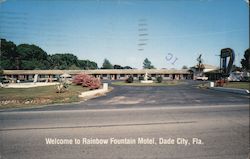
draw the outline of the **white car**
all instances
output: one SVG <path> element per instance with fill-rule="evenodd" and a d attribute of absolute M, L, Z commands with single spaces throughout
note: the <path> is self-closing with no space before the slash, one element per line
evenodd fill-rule
<path fill-rule="evenodd" d="M 196 80 L 201 80 L 205 81 L 208 80 L 208 77 L 203 76 L 201 77 L 197 77 Z"/>

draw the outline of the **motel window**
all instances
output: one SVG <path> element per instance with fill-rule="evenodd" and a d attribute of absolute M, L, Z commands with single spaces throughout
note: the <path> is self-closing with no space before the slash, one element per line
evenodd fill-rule
<path fill-rule="evenodd" d="M 138 77 L 138 75 L 137 74 L 133 74 L 133 77 Z"/>
<path fill-rule="evenodd" d="M 45 78 L 45 75 L 39 75 L 40 78 Z"/>
<path fill-rule="evenodd" d="M 169 77 L 169 74 L 164 74 L 164 77 Z"/>

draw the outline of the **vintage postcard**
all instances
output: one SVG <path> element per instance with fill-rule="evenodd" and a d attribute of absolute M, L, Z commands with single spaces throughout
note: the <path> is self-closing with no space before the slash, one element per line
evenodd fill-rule
<path fill-rule="evenodd" d="M 249 105 L 250 96 L 249 9 L 249 0 L 0 0 L 0 155 L 0 159 L 249 159 Z"/>

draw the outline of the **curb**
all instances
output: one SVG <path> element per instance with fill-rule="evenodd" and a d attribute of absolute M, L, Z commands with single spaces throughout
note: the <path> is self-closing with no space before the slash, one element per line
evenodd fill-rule
<path fill-rule="evenodd" d="M 219 91 L 226 92 L 239 94 L 248 95 L 249 95 L 250 91 L 249 93 L 249 90 L 245 89 L 229 88 L 217 87 L 210 87 L 208 88 L 214 90 Z"/>
<path fill-rule="evenodd" d="M 93 97 L 99 94 L 104 94 L 110 91 L 108 89 L 108 84 L 107 83 L 103 83 L 103 88 L 101 89 L 93 90 L 85 92 L 83 92 L 78 96 L 81 98 Z"/>

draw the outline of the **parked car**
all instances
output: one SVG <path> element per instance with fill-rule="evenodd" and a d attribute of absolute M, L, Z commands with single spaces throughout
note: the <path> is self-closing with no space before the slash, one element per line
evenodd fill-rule
<path fill-rule="evenodd" d="M 204 76 L 200 76 L 202 77 L 197 77 L 196 80 L 200 80 L 204 81 L 208 80 L 208 77 Z"/>
<path fill-rule="evenodd" d="M 11 80 L 4 77 L 0 77 L 0 83 L 4 84 L 8 83 L 11 83 Z"/>

